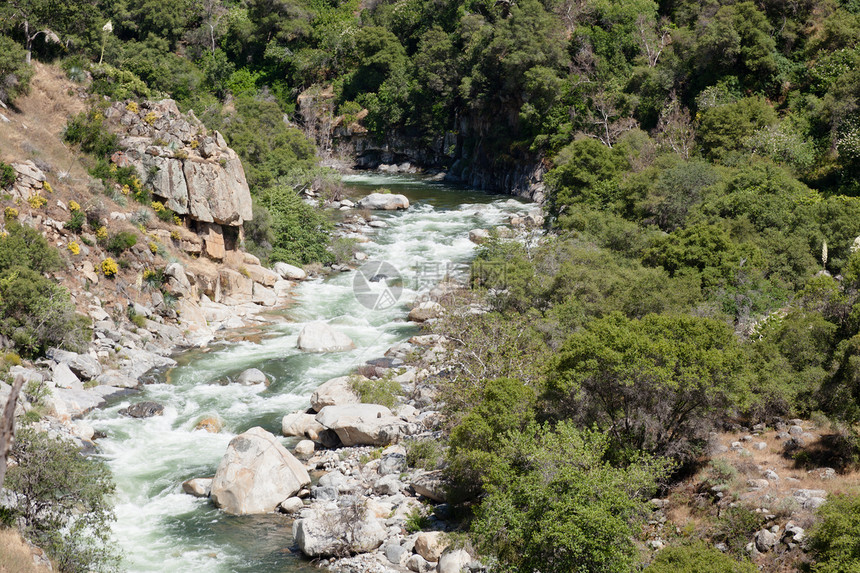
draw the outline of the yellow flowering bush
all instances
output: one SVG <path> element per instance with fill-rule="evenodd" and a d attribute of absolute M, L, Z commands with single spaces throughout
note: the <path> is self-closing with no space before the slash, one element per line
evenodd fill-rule
<path fill-rule="evenodd" d="M 165 207 L 163 203 L 158 201 L 154 201 L 152 202 L 151 203 L 151 208 L 155 210 L 158 213 L 164 211 Z"/>
<path fill-rule="evenodd" d="M 147 245 L 149 249 L 152 254 L 156 254 L 158 251 L 158 246 L 155 242 L 151 242 Z"/>
<path fill-rule="evenodd" d="M 73 200 L 71 200 L 69 204 L 69 208 L 71 212 L 75 212 L 80 210 L 81 209 L 80 204 Z"/>
<path fill-rule="evenodd" d="M 153 125 L 156 120 L 158 116 L 155 112 L 151 111 L 144 117 L 144 121 L 149 125 Z"/>
<path fill-rule="evenodd" d="M 106 227 L 105 226 L 101 226 L 96 230 L 96 234 L 97 240 L 102 241 L 107 239 L 108 235 L 108 231 Z"/>
<path fill-rule="evenodd" d="M 67 249 L 73 254 L 71 255 L 76 255 L 80 254 L 80 245 L 75 241 L 73 241 L 68 244 Z"/>
<path fill-rule="evenodd" d="M 37 209 L 43 206 L 47 203 L 47 200 L 38 193 L 33 193 L 27 200 L 32 209 Z"/>
<path fill-rule="evenodd" d="M 173 220 L 174 224 L 181 226 L 183 224 L 182 220 L 178 215 L 174 214 L 173 216 Z"/>
<path fill-rule="evenodd" d="M 174 230 L 172 230 L 170 235 L 171 239 L 175 241 L 179 241 L 181 238 L 181 236 L 178 231 Z"/>
<path fill-rule="evenodd" d="M 44 181 L 43 184 L 43 189 L 44 189 L 50 193 L 53 193 L 54 191 L 52 187 L 48 181 Z"/>
<path fill-rule="evenodd" d="M 19 213 L 18 209 L 17 209 L 13 207 L 6 207 L 4 211 L 4 217 L 7 219 L 13 219 L 18 217 Z"/>
<path fill-rule="evenodd" d="M 132 180 L 132 185 L 137 192 L 141 191 L 142 189 L 142 184 L 139 178 L 135 176 L 133 176 L 131 182 Z"/>
<path fill-rule="evenodd" d="M 123 185 L 121 191 L 123 195 L 129 195 L 131 191 L 130 187 L 126 184 L 127 185 Z"/>
<path fill-rule="evenodd" d="M 113 258 L 108 257 L 101 262 L 100 268 L 105 277 L 114 277 L 118 272 L 118 266 Z"/>
<path fill-rule="evenodd" d="M 126 110 L 130 112 L 135 114 L 139 112 L 139 108 L 137 103 L 133 101 L 130 101 L 126 106 Z"/>

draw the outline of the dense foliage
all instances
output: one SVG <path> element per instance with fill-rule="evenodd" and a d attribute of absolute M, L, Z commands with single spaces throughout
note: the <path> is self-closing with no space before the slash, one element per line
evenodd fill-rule
<path fill-rule="evenodd" d="M 36 230 L 16 223 L 7 222 L 4 234 L 0 236 L 0 334 L 15 343 L 21 353 L 28 355 L 39 355 L 52 346 L 78 350 L 89 338 L 87 318 L 77 314 L 66 288 L 45 277 L 42 273 L 60 269 L 61 260 L 56 249 Z"/>
<path fill-rule="evenodd" d="M 115 489 L 109 469 L 102 461 L 84 459 L 75 445 L 29 427 L 25 427 L 18 431 L 11 454 L 16 463 L 8 472 L 4 486 L 14 500 L 16 513 L 22 518 L 27 532 L 46 550 L 62 572 L 115 571 L 118 565 L 117 556 L 110 539 L 110 523 L 114 518 L 110 497 Z"/>

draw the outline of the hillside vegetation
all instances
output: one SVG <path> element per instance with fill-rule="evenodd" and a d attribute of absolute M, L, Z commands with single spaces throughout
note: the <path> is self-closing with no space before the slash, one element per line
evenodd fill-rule
<path fill-rule="evenodd" d="M 547 233 L 525 244 L 493 236 L 480 250 L 469 293 L 432 326 L 457 351 L 438 380 L 450 421 L 442 459 L 471 539 L 500 571 L 634 571 L 650 564 L 650 571 L 749 571 L 751 558 L 766 570 L 852 571 L 858 569 L 857 494 L 849 477 L 841 482 L 803 544 L 796 534 L 781 538 L 780 551 L 757 541 L 811 516 L 817 496 L 790 495 L 784 508 L 754 494 L 770 466 L 758 464 L 742 444 L 735 457 L 717 456 L 722 440 L 780 430 L 770 443 L 802 487 L 807 471 L 856 475 L 860 451 L 860 6 L 856 1 L 446 0 L 245 0 L 239 1 L 9 0 L 0 10 L 0 99 L 11 106 L 29 84 L 29 57 L 59 61 L 72 79 L 91 82 L 92 93 L 124 101 L 169 96 L 222 134 L 243 159 L 257 203 L 246 237 L 262 258 L 307 263 L 331 256 L 312 247 L 326 226 L 303 208 L 294 191 L 308 187 L 336 194 L 328 173 L 315 166 L 315 129 L 297 109 L 298 95 L 332 93 L 333 114 L 348 123 L 360 120 L 374 138 L 404 137 L 432 149 L 455 134 L 456 148 L 442 154 L 463 166 L 537 164 L 546 168 Z M 651 498 L 668 493 L 672 511 L 686 510 L 684 527 L 667 526 L 656 559 L 644 548 Z M 93 168 L 113 148 L 93 146 Z M 458 312 L 467 303 L 490 310 L 482 315 Z M 814 419 L 814 435 L 793 421 Z M 308 233 L 290 237 L 297 224 Z"/>

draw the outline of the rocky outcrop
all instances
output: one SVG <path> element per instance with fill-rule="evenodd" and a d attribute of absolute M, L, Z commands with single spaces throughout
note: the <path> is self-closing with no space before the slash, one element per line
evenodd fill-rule
<path fill-rule="evenodd" d="M 216 505 L 228 513 L 241 515 L 273 512 L 281 502 L 293 496 L 310 483 L 310 478 L 304 466 L 270 433 L 257 426 L 232 439 L 219 465 L 212 483 L 210 496 Z"/>
<path fill-rule="evenodd" d="M 118 143 L 122 149 L 110 158 L 118 167 L 134 167 L 142 184 L 152 190 L 153 195 L 178 215 L 187 217 L 198 224 L 198 230 L 205 244 L 204 252 L 211 258 L 220 259 L 225 256 L 225 242 L 219 226 L 241 227 L 243 222 L 252 218 L 251 198 L 243 167 L 237 153 L 229 148 L 220 133 L 207 131 L 204 125 L 191 113 L 182 115 L 173 100 L 166 99 L 158 102 L 145 102 L 139 106 L 120 102 L 114 103 L 105 113 L 120 136 Z M 198 249 L 194 241 L 189 241 L 189 248 Z"/>

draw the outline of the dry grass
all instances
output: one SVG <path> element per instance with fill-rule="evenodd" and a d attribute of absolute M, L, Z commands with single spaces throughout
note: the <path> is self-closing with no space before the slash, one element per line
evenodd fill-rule
<path fill-rule="evenodd" d="M 49 569 L 35 564 L 33 560 L 33 555 L 31 549 L 23 540 L 15 529 L 0 529 L 0 573 L 41 573 Z"/>

